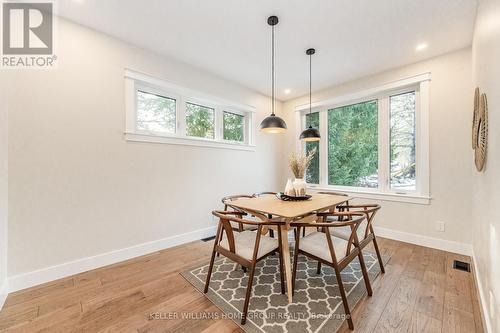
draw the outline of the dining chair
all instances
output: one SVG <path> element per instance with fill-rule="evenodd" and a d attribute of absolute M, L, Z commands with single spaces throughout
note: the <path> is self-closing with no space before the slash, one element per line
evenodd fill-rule
<path fill-rule="evenodd" d="M 359 226 L 366 218 L 366 214 L 357 212 L 325 212 L 316 214 L 321 220 L 310 223 L 292 223 L 291 225 L 297 228 L 297 232 L 295 238 L 295 245 L 292 276 L 292 292 L 294 292 L 298 259 L 298 255 L 302 254 L 312 259 L 329 266 L 333 267 L 342 300 L 345 313 L 347 316 L 348 325 L 351 330 L 355 329 L 353 323 L 345 289 L 344 288 L 341 276 L 341 271 L 346 267 L 357 257 L 359 261 L 368 295 L 372 296 L 372 290 L 368 274 L 357 236 L 357 230 Z M 350 237 L 346 240 L 332 236 L 330 230 L 335 228 L 346 227 L 351 229 Z M 315 230 L 304 237 L 300 238 L 300 232 L 302 228 L 314 228 Z M 326 222 L 326 218 L 335 214 L 338 217 L 342 217 L 342 221 Z M 324 231 L 316 231 L 319 226 Z"/>
<path fill-rule="evenodd" d="M 348 194 L 339 192 L 327 191 L 322 191 L 317 193 L 322 194 L 333 195 L 340 196 L 348 196 Z M 347 206 L 349 203 L 348 199 L 345 203 L 346 203 Z M 332 208 L 334 209 L 337 207 Z"/>
<path fill-rule="evenodd" d="M 247 213 L 239 209 L 232 206 L 231 205 L 231 201 L 235 201 L 244 198 L 253 198 L 253 196 L 251 195 L 242 194 L 240 195 L 236 195 L 226 196 L 221 199 L 221 200 L 224 205 L 224 211 L 228 211 L 229 208 L 233 210 L 240 218 L 247 215 Z M 244 225 L 239 223 L 238 222 L 236 229 L 240 232 L 244 231 Z M 247 227 L 251 230 L 257 229 L 253 226 L 252 226 Z"/>
<path fill-rule="evenodd" d="M 347 194 L 338 192 L 326 191 L 321 191 L 317 193 L 320 194 L 334 195 L 339 196 L 348 196 Z M 302 231 L 302 237 L 306 236 L 305 235 L 305 228 L 303 228 Z M 330 209 L 330 212 L 334 212 L 336 207 L 334 207 Z M 348 200 L 344 203 L 348 204 L 349 201 Z M 295 229 L 294 231 L 294 235 L 296 233 Z"/>
<path fill-rule="evenodd" d="M 260 197 L 266 195 L 271 195 L 276 196 L 277 192 L 263 191 L 265 192 L 257 192 L 252 195 L 254 197 Z M 274 237 L 274 231 L 273 229 L 269 229 L 269 235 L 272 237 Z M 272 219 L 274 217 L 270 214 L 267 215 L 269 219 Z"/>
<path fill-rule="evenodd" d="M 358 204 L 356 205 L 342 205 L 337 207 L 340 212 L 348 211 L 350 212 L 363 213 L 366 215 L 366 219 L 361 223 L 357 230 L 357 234 L 359 242 L 360 248 L 363 249 L 371 242 L 373 243 L 382 274 L 386 272 L 384 266 L 373 227 L 373 223 L 376 213 L 380 210 L 381 206 L 377 204 Z M 348 227 L 340 227 L 338 228 L 331 229 L 331 234 L 345 240 L 349 239 L 351 232 Z"/>
<path fill-rule="evenodd" d="M 263 226 L 275 226 L 277 223 L 270 220 L 260 222 L 241 219 L 238 213 L 233 211 L 214 211 L 211 213 L 219 218 L 218 227 L 211 257 L 204 290 L 204 294 L 208 292 L 210 280 L 216 254 L 220 254 L 241 265 L 249 269 L 249 275 L 242 315 L 241 324 L 245 324 L 248 311 L 249 301 L 251 294 L 253 279 L 257 262 L 261 260 L 274 251 L 279 251 L 279 265 L 281 288 L 281 294 L 285 293 L 283 266 L 283 255 L 281 249 L 281 233 L 278 233 L 278 240 L 261 234 Z M 230 222 L 240 223 L 244 225 L 252 225 L 257 227 L 256 231 L 245 230 L 241 232 L 234 232 Z"/>

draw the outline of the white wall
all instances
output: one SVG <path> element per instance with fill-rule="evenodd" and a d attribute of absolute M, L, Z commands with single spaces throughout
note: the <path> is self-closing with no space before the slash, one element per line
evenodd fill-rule
<path fill-rule="evenodd" d="M 124 69 L 131 68 L 203 92 L 257 107 L 257 125 L 269 112 L 269 98 L 200 70 L 135 47 L 78 25 L 60 19 L 58 30 L 58 68 L 51 70 L 4 71 L 0 77 L 0 90 L 7 93 L 9 108 L 9 277 L 51 266 L 213 226 L 211 210 L 221 207 L 220 198 L 225 195 L 277 189 L 281 167 L 276 157 L 280 150 L 282 137 L 256 134 L 256 152 L 160 144 L 126 142 L 123 135 L 125 120 Z"/>
<path fill-rule="evenodd" d="M 466 231 L 470 226 L 471 213 L 470 176 L 472 165 L 470 161 L 470 132 L 472 87 L 471 82 L 471 49 L 466 49 L 429 60 L 382 73 L 344 84 L 313 94 L 313 101 L 319 101 L 360 91 L 365 89 L 377 87 L 386 83 L 426 72 L 431 72 L 432 78 L 430 85 L 430 186 L 432 200 L 430 205 L 411 204 L 397 202 L 381 201 L 382 209 L 376 222 L 377 226 L 393 230 L 460 243 L 471 244 L 471 234 Z M 295 128 L 294 107 L 308 103 L 308 95 L 285 103 L 283 107 L 290 128 Z M 434 226 L 437 220 L 446 221 L 446 232 L 437 232 Z M 294 142 L 299 134 L 291 130 L 287 135 L 287 142 Z M 289 145 L 283 156 L 287 156 L 295 145 Z M 285 175 L 292 176 L 286 166 Z"/>
<path fill-rule="evenodd" d="M 480 173 L 473 169 L 473 220 L 472 230 L 473 236 L 473 247 L 479 284 L 483 297 L 486 321 L 490 327 L 490 332 L 500 332 L 500 212 L 499 208 L 500 198 L 500 62 L 500 0 L 480 0 L 476 21 L 473 46 L 473 62 L 474 84 L 479 87 L 482 92 L 487 94 L 489 109 L 489 127 L 486 168 L 484 172 Z"/>
<path fill-rule="evenodd" d="M 8 155 L 8 134 L 7 109 L 3 99 L 0 96 L 0 310 L 7 294 L 7 236 L 8 200 L 8 161 L 7 163 Z"/>

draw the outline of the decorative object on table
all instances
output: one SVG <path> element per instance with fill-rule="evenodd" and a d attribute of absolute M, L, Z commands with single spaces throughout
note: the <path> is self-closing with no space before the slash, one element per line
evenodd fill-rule
<path fill-rule="evenodd" d="M 275 195 L 281 200 L 286 201 L 300 201 L 309 200 L 312 196 L 306 194 L 302 196 L 288 195 L 285 193 L 280 192 Z"/>
<path fill-rule="evenodd" d="M 485 95 L 484 93 L 480 95 L 479 110 L 477 115 L 476 126 L 475 130 L 477 137 L 476 136 L 475 159 L 475 163 L 477 171 L 483 171 L 485 166 L 487 152 L 488 130 L 488 109 L 486 93 Z"/>
<path fill-rule="evenodd" d="M 301 133 L 299 138 L 307 142 L 319 141 L 320 139 L 320 133 L 318 129 L 314 128 L 310 124 L 309 128 L 306 129 Z M 311 48 L 306 51 L 306 53 L 309 57 L 310 66 L 309 67 L 309 115 L 311 114 L 312 110 L 312 55 L 316 53 L 314 48 Z"/>
<path fill-rule="evenodd" d="M 472 127 L 472 150 L 476 149 L 477 145 L 477 127 L 476 129 L 477 123 L 480 104 L 480 91 L 478 87 L 476 87 L 474 95 L 474 103 Z"/>
<path fill-rule="evenodd" d="M 303 178 L 295 178 L 293 182 L 293 187 L 295 192 L 295 196 L 302 196 L 306 195 L 306 192 L 307 184 Z"/>
<path fill-rule="evenodd" d="M 291 196 L 295 195 L 295 191 L 293 185 L 292 179 L 288 178 L 285 188 L 284 194 L 290 196 Z"/>
<path fill-rule="evenodd" d="M 289 165 L 295 177 L 293 185 L 295 192 L 295 196 L 304 196 L 306 193 L 306 183 L 304 179 L 305 174 L 316 152 L 316 148 L 314 148 L 305 156 L 303 152 L 299 153 L 294 152 L 291 156 L 289 161 Z"/>
<path fill-rule="evenodd" d="M 274 30 L 279 21 L 277 16 L 270 16 L 267 21 L 272 28 L 272 58 L 271 56 L 272 64 L 271 62 L 272 74 L 272 111 L 271 115 L 267 117 L 261 122 L 260 127 L 260 131 L 273 134 L 276 133 L 284 133 L 287 128 L 285 121 L 281 118 L 275 115 L 275 64 L 275 54 L 274 50 L 275 46 L 274 39 Z"/>

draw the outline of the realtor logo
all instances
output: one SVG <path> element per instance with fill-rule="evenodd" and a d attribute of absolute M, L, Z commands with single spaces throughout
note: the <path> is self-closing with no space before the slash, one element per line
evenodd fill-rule
<path fill-rule="evenodd" d="M 47 67 L 54 67 L 54 62 L 57 58 L 53 53 L 53 26 L 53 2 L 35 2 L 31 3 L 23 2 L 4 2 L 2 5 L 2 26 L 3 30 L 2 39 L 2 52 L 1 67 L 5 68 L 36 67 L 34 68 Z"/>

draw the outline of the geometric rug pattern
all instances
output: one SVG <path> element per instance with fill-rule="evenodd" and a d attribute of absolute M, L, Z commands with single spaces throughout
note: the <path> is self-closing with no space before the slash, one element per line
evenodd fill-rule
<path fill-rule="evenodd" d="M 321 275 L 316 274 L 316 268 L 317 262 L 299 254 L 295 292 L 293 298 L 293 303 L 289 304 L 286 295 L 281 294 L 278 254 L 267 257 L 258 263 L 255 271 L 253 287 L 246 324 L 240 326 L 241 314 L 245 297 L 248 275 L 232 261 L 222 256 L 214 264 L 209 291 L 206 295 L 213 303 L 223 311 L 223 317 L 231 319 L 246 332 L 253 333 L 261 333 L 308 332 L 312 333 L 329 332 L 336 332 L 346 318 L 333 268 L 322 265 Z M 347 294 L 351 311 L 367 291 L 363 279 L 357 257 L 340 273 Z M 208 264 L 190 269 L 181 273 L 191 284 L 202 293 L 208 269 Z M 364 259 L 372 282 L 381 271 L 375 254 L 364 251 Z M 383 258 L 384 262 L 388 262 L 388 258 Z"/>

